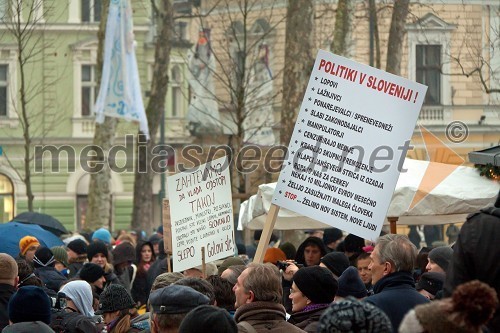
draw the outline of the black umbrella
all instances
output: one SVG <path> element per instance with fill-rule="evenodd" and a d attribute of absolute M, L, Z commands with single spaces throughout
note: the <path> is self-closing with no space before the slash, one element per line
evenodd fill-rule
<path fill-rule="evenodd" d="M 51 232 L 59 237 L 60 235 L 69 233 L 62 223 L 52 216 L 46 214 L 34 212 L 23 212 L 15 217 L 12 221 L 29 224 L 35 224 L 39 225 L 44 229 Z"/>

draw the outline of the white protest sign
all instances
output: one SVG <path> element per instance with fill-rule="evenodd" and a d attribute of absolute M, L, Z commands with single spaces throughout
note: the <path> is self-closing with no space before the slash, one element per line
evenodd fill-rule
<path fill-rule="evenodd" d="M 168 177 L 167 184 L 170 202 L 170 209 L 173 255 L 173 272 L 179 272 L 202 264 L 202 247 L 205 247 L 205 260 L 208 262 L 234 255 L 234 236 L 232 198 L 230 179 L 227 157 L 223 157 L 202 165 L 193 170 L 179 173 Z"/>
<path fill-rule="evenodd" d="M 288 156 L 280 175 L 273 198 L 272 203 L 333 226 L 367 239 L 375 239 L 380 233 L 392 196 L 426 92 L 427 87 L 417 83 L 321 50 L 316 59 L 288 149 Z"/>

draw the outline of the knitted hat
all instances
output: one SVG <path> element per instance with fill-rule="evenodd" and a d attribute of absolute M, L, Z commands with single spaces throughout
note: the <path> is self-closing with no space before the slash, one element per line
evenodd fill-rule
<path fill-rule="evenodd" d="M 60 246 L 55 246 L 51 248 L 50 248 L 53 254 L 56 261 L 62 264 L 66 267 L 68 267 L 69 266 L 67 252 L 64 247 Z"/>
<path fill-rule="evenodd" d="M 443 246 L 432 249 L 429 253 L 428 258 L 434 262 L 439 266 L 445 271 L 446 271 L 451 260 L 453 255 L 453 250 L 451 247 L 447 246 Z"/>
<path fill-rule="evenodd" d="M 272 247 L 267 249 L 264 258 L 263 262 L 266 263 L 270 263 L 275 264 L 279 261 L 283 261 L 286 260 L 286 256 L 284 252 L 281 249 Z"/>
<path fill-rule="evenodd" d="M 102 253 L 106 258 L 110 258 L 108 256 L 108 249 L 105 243 L 101 241 L 97 240 L 95 240 L 87 246 L 87 256 L 89 261 L 91 261 L 93 257 L 99 253 Z"/>
<path fill-rule="evenodd" d="M 153 244 L 158 244 L 162 238 L 161 236 L 156 233 L 152 235 L 151 235 L 149 239 L 149 242 Z"/>
<path fill-rule="evenodd" d="M 100 314 L 112 312 L 119 310 L 128 309 L 134 308 L 135 304 L 130 294 L 124 286 L 117 284 L 111 284 L 102 292 L 99 298 L 99 309 L 95 314 Z"/>
<path fill-rule="evenodd" d="M 24 236 L 19 242 L 19 246 L 21 255 L 25 255 L 27 251 L 31 246 L 35 246 L 39 247 L 40 245 L 39 241 L 35 237 L 31 236 Z"/>
<path fill-rule="evenodd" d="M 336 228 L 329 228 L 324 230 L 323 238 L 323 242 L 327 245 L 333 242 L 335 242 L 343 237 L 343 234 L 341 230 Z"/>
<path fill-rule="evenodd" d="M 338 288 L 338 284 L 332 274 L 328 269 L 318 266 L 310 266 L 299 269 L 293 276 L 293 281 L 304 295 L 315 304 L 325 304 L 333 302 L 335 296 Z"/>
<path fill-rule="evenodd" d="M 230 257 L 226 259 L 222 262 L 222 263 L 218 268 L 218 274 L 221 275 L 228 267 L 238 265 L 245 265 L 244 261 L 241 258 L 237 257 Z"/>
<path fill-rule="evenodd" d="M 422 274 L 419 280 L 416 285 L 416 290 L 425 290 L 431 294 L 436 295 L 438 291 L 442 290 L 445 278 L 445 274 L 437 272 L 427 272 Z"/>
<path fill-rule="evenodd" d="M 113 260 L 113 265 L 117 265 L 128 262 L 134 262 L 136 257 L 135 254 L 135 249 L 133 245 L 128 242 L 123 242 L 118 245 L 112 250 Z"/>
<path fill-rule="evenodd" d="M 363 298 L 367 296 L 367 289 L 362 281 L 356 268 L 350 265 L 341 275 L 338 280 L 338 290 L 336 295 L 343 297 L 352 296 L 359 299 Z"/>
<path fill-rule="evenodd" d="M 45 247 L 39 247 L 36 251 L 34 255 L 33 262 L 35 268 L 44 267 L 53 267 L 55 264 L 55 260 L 54 256 L 52 252 L 49 248 Z"/>
<path fill-rule="evenodd" d="M 384 312 L 370 303 L 360 301 L 352 297 L 349 297 L 341 301 L 331 304 L 323 313 L 320 318 L 317 333 L 344 332 L 361 332 L 368 333 L 393 332 L 391 322 Z"/>
<path fill-rule="evenodd" d="M 238 329 L 235 321 L 226 310 L 216 307 L 208 305 L 202 305 L 189 312 L 179 327 L 179 333 L 215 332 L 220 333 L 237 333 Z M 207 328 L 211 328 L 208 331 Z"/>
<path fill-rule="evenodd" d="M 334 274 L 338 277 L 340 277 L 345 270 L 349 267 L 349 260 L 347 256 L 343 253 L 341 252 L 330 252 L 322 258 L 321 257 L 321 262 Z"/>
<path fill-rule="evenodd" d="M 87 263 L 82 266 L 82 267 L 79 272 L 79 275 L 82 280 L 86 281 L 91 284 L 101 278 L 105 273 L 103 269 L 99 265 L 92 263 Z"/>
<path fill-rule="evenodd" d="M 92 234 L 92 240 L 99 240 L 107 244 L 107 245 L 111 244 L 111 236 L 110 232 L 106 229 L 105 228 L 101 228 L 97 230 Z"/>
<path fill-rule="evenodd" d="M 193 309 L 200 305 L 205 305 L 209 304 L 209 298 L 206 296 L 190 287 L 186 286 L 173 284 L 156 290 L 151 293 L 149 299 L 153 313 L 162 314 L 176 314 L 187 313 Z"/>
<path fill-rule="evenodd" d="M 362 248 L 365 246 L 365 242 L 363 238 L 360 237 L 353 234 L 350 234 L 345 237 L 344 241 L 345 251 L 348 252 L 352 252 L 359 253 L 363 252 Z"/>
<path fill-rule="evenodd" d="M 30 321 L 41 321 L 49 325 L 51 321 L 51 301 L 42 288 L 35 286 L 26 286 L 18 289 L 16 293 L 11 296 L 8 307 L 9 320 L 14 323 Z"/>
<path fill-rule="evenodd" d="M 86 254 L 87 252 L 87 245 L 84 240 L 79 239 L 75 239 L 68 244 L 67 247 L 74 252 L 79 255 Z"/>

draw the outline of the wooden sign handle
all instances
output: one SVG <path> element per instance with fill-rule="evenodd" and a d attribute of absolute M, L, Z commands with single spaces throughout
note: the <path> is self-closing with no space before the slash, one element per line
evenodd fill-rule
<path fill-rule="evenodd" d="M 253 262 L 259 263 L 263 263 L 263 260 L 272 234 L 280 207 L 274 204 L 271 204 L 266 220 L 260 240 L 254 257 Z"/>
<path fill-rule="evenodd" d="M 205 247 L 203 247 L 201 248 L 202 264 L 202 275 L 204 279 L 207 277 L 206 274 L 206 268 L 205 251 Z"/>

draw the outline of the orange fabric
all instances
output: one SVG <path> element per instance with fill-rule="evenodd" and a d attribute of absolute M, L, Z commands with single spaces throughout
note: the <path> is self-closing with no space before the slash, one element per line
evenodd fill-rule
<path fill-rule="evenodd" d="M 40 246 L 40 244 L 36 237 L 30 236 L 24 236 L 19 242 L 20 253 L 24 256 L 29 248 L 34 245 L 36 246 Z"/>

